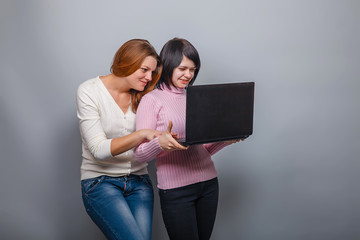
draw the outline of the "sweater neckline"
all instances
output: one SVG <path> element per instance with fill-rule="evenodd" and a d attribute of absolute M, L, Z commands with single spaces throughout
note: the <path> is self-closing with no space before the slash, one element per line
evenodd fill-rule
<path fill-rule="evenodd" d="M 109 91 L 106 87 L 102 80 L 101 81 L 100 76 L 97 76 L 98 85 L 104 92 L 107 96 L 109 100 L 113 104 L 115 108 L 119 110 L 123 116 L 125 116 L 129 114 L 129 112 L 132 112 L 132 102 L 130 97 L 130 104 L 126 112 L 124 112 L 116 102 L 114 98 L 112 96 Z"/>
<path fill-rule="evenodd" d="M 176 94 L 185 95 L 186 93 L 185 89 L 177 88 L 171 85 L 170 84 L 170 88 L 169 88 L 163 83 L 162 85 L 161 83 L 161 88 L 162 90 Z"/>

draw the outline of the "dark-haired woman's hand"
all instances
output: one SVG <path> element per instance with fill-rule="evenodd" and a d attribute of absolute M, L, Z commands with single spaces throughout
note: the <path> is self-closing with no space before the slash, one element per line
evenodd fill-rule
<path fill-rule="evenodd" d="M 237 139 L 235 140 L 231 140 L 225 142 L 228 144 L 228 145 L 242 141 L 244 141 L 244 139 Z"/>
<path fill-rule="evenodd" d="M 178 139 L 178 137 L 176 133 L 171 132 L 172 126 L 172 122 L 170 121 L 167 129 L 165 133 L 164 131 L 159 138 L 159 143 L 161 148 L 166 151 L 181 150 L 187 150 L 188 148 L 178 143 L 176 139 Z"/>

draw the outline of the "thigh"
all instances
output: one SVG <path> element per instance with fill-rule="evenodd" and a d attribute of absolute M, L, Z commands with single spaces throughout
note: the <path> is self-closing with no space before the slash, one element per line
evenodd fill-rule
<path fill-rule="evenodd" d="M 130 178 L 127 182 L 128 189 L 126 190 L 124 195 L 130 209 L 145 239 L 151 239 L 152 226 L 153 210 L 154 196 L 152 184 L 150 177 L 147 175 L 141 175 Z"/>
<path fill-rule="evenodd" d="M 166 190 L 159 190 L 159 194 L 160 198 L 162 214 L 165 225 L 169 236 L 171 240 L 181 240 L 185 239 L 190 240 L 197 240 L 198 236 L 197 221 L 195 203 L 196 203 L 197 189 L 192 186 L 181 187 L 181 188 Z"/>
<path fill-rule="evenodd" d="M 108 239 L 132 239 L 136 240 L 143 239 L 142 234 L 132 213 L 123 195 L 123 191 L 120 187 L 121 183 L 116 186 L 113 181 L 106 176 L 103 176 L 98 178 L 83 180 L 82 183 L 82 193 L 84 204 L 89 215 L 92 219 L 102 231 Z"/>
<path fill-rule="evenodd" d="M 196 205 L 197 220 L 199 236 L 200 240 L 209 240 L 214 226 L 216 215 L 218 203 L 219 189 L 218 182 L 217 178 L 214 179 L 210 180 L 202 183 L 203 187 L 200 195 Z"/>

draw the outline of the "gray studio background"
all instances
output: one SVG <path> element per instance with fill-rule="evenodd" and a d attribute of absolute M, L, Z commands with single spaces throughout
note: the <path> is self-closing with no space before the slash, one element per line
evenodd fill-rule
<path fill-rule="evenodd" d="M 166 41 L 176 36 L 186 38 L 193 43 L 201 55 L 202 65 L 197 84 L 249 81 L 256 81 L 254 124 L 254 135 L 244 142 L 232 145 L 213 156 L 220 180 L 220 199 L 217 218 L 212 239 L 228 240 L 355 240 L 360 239 L 360 93 L 360 27 L 360 0 L 271 1 L 261 0 L 207 1 L 203 0 L 161 1 L 78 0 L 74 1 L 46 0 L 32 1 L 2 0 L 0 7 L 0 154 L 0 239 L 62 240 L 67 239 L 105 239 L 87 215 L 82 204 L 79 184 L 81 156 L 81 145 L 75 103 L 76 88 L 80 83 L 95 76 L 108 74 L 114 53 L 124 42 L 132 38 L 147 38 L 159 52 Z M 160 214 L 157 192 L 152 239 L 168 239 Z M 150 172 L 155 183 L 154 165 L 150 164 Z"/>

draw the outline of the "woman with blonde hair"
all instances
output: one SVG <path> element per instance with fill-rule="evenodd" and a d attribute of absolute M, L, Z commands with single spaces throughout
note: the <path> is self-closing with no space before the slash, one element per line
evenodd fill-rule
<path fill-rule="evenodd" d="M 151 181 L 147 172 L 147 164 L 136 161 L 133 150 L 140 143 L 151 140 L 161 134 L 159 131 L 147 129 L 135 131 L 135 114 L 141 98 L 146 93 L 152 90 L 157 83 L 161 73 L 161 60 L 153 47 L 147 40 L 137 39 L 132 39 L 123 44 L 115 54 L 109 75 L 96 77 L 86 81 L 78 87 L 77 96 L 77 113 L 82 141 L 81 185 L 83 202 L 87 212 L 91 218 L 108 239 L 123 239 L 130 240 L 151 239 L 153 208 L 153 190 Z"/>

